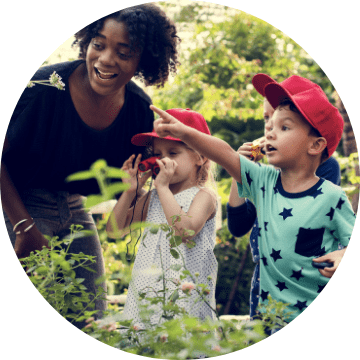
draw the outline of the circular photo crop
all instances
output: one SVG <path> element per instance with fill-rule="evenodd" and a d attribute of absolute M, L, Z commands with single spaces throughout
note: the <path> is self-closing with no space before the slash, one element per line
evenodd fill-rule
<path fill-rule="evenodd" d="M 338 354 L 331 344 L 355 338 L 347 308 L 356 285 L 349 278 L 355 271 L 350 266 L 356 250 L 351 239 L 358 209 L 360 176 L 358 152 L 350 116 L 355 103 L 348 88 L 357 74 L 348 73 L 353 53 L 351 21 L 336 22 L 349 15 L 343 8 L 329 13 L 326 22 L 319 13 L 329 6 L 325 1 L 283 6 L 282 2 L 248 4 L 172 1 L 138 4 L 131 1 L 128 8 L 112 2 L 84 7 L 71 4 L 72 11 L 61 9 L 57 15 L 72 36 L 52 53 L 41 58 L 37 54 L 54 49 L 47 46 L 54 24 L 46 18 L 43 25 L 27 24 L 35 39 L 7 20 L 7 56 L 3 66 L 5 79 L 9 82 L 3 125 L 1 169 L 1 197 L 4 219 L 1 223 L 6 260 L 4 302 L 6 325 L 22 345 L 20 354 L 53 352 L 59 341 L 72 352 L 65 356 L 141 356 L 164 359 L 193 359 L 246 354 L 263 357 L 275 352 L 278 359 L 290 353 L 325 355 Z M 30 15 L 37 16 L 33 6 L 23 5 Z M 9 334 L 6 344 L 16 344 L 14 336 Z M 49 18 L 55 11 L 44 7 Z M 37 0 L 37 10 L 46 5 Z"/>

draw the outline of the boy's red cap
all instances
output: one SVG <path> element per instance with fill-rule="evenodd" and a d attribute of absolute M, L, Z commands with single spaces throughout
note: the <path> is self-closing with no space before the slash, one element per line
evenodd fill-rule
<path fill-rule="evenodd" d="M 206 122 L 203 116 L 196 112 L 189 109 L 170 109 L 165 111 L 184 124 L 204 133 L 211 135 L 210 131 Z M 131 140 L 131 143 L 138 146 L 152 146 L 152 138 L 159 138 L 158 134 L 154 130 L 150 133 L 143 133 L 134 135 Z M 181 141 L 180 139 L 169 136 L 162 138 L 164 139 L 177 141 Z"/>
<path fill-rule="evenodd" d="M 254 86 L 259 93 L 266 97 L 270 104 L 275 109 L 283 99 L 288 98 L 292 101 L 303 116 L 309 123 L 313 127 L 318 130 L 322 137 L 326 138 L 329 157 L 334 153 L 340 141 L 343 131 L 344 121 L 337 108 L 330 103 L 326 95 L 320 86 L 307 79 L 295 75 L 290 77 L 282 82 L 278 83 L 268 76 L 264 74 L 256 74 L 253 79 Z"/>
<path fill-rule="evenodd" d="M 282 87 L 286 89 L 289 93 L 294 94 L 300 93 L 300 92 L 308 90 L 311 88 L 317 88 L 321 89 L 319 85 L 316 84 L 305 78 L 298 76 L 292 76 L 287 79 L 279 83 Z M 265 74 L 260 74 L 253 76 L 252 82 L 255 88 L 261 95 L 265 97 L 265 88 L 269 83 L 279 84 L 269 76 Z"/>

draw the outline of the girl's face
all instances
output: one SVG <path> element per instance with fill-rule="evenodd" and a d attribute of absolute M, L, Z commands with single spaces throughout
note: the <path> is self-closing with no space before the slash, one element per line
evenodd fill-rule
<path fill-rule="evenodd" d="M 268 99 L 264 98 L 263 107 L 263 114 L 265 130 L 265 135 L 266 133 L 266 126 L 269 121 L 271 118 L 274 112 L 274 109 L 267 100 Z"/>
<path fill-rule="evenodd" d="M 117 21 L 111 18 L 105 21 L 103 27 L 96 36 L 91 41 L 88 47 L 86 57 L 86 64 L 90 85 L 94 92 L 102 96 L 117 94 L 130 81 L 137 69 L 141 55 L 139 51 L 131 51 L 129 37 L 125 23 Z"/>
<path fill-rule="evenodd" d="M 182 142 L 164 139 L 154 138 L 153 143 L 153 156 L 159 156 L 161 159 L 166 157 L 176 162 L 178 165 L 173 176 L 170 181 L 170 185 L 179 185 L 183 191 L 184 190 L 195 185 L 196 185 L 198 167 L 202 165 L 203 161 L 199 154 L 198 154 L 187 147 Z"/>

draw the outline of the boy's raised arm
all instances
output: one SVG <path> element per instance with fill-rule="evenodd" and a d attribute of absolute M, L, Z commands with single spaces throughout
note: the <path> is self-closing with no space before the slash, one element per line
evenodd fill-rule
<path fill-rule="evenodd" d="M 160 137 L 172 136 L 178 138 L 205 157 L 215 162 L 224 168 L 237 182 L 242 183 L 241 176 L 239 154 L 234 150 L 224 141 L 215 137 L 203 133 L 197 130 L 185 125 L 166 112 L 152 105 L 149 107 L 161 117 L 154 122 L 154 129 Z"/>

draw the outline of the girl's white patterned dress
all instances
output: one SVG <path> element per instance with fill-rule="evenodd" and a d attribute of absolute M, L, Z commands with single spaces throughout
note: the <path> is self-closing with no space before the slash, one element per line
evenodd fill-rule
<path fill-rule="evenodd" d="M 136 257 L 132 273 L 132 279 L 129 286 L 127 298 L 123 314 L 123 319 L 134 320 L 133 325 L 142 326 L 138 303 L 146 304 L 145 300 L 139 301 L 139 292 L 147 291 L 148 296 L 155 297 L 155 292 L 163 289 L 161 258 L 165 272 L 165 278 L 170 279 L 179 279 L 180 272 L 170 269 L 170 265 L 182 264 L 181 258 L 175 259 L 170 253 L 170 244 L 165 232 L 159 230 L 157 234 L 152 234 L 145 230 L 146 236 L 142 238 Z M 218 265 L 213 251 L 215 244 L 215 216 L 206 222 L 203 228 L 194 239 L 196 246 L 189 250 L 183 243 L 179 248 L 183 255 L 186 266 L 192 275 L 198 272 L 198 283 L 207 284 L 210 292 L 206 298 L 211 307 L 215 310 L 215 290 Z M 214 319 L 215 315 L 208 305 L 202 301 L 194 301 L 200 296 L 192 289 L 191 296 L 186 299 L 181 299 L 176 302 L 179 306 L 184 308 L 189 315 L 204 319 L 208 317 Z M 146 221 L 158 224 L 167 223 L 156 189 L 152 189 L 150 196 L 150 202 Z M 188 211 L 193 200 L 200 189 L 199 187 L 193 187 L 175 195 L 175 199 L 184 211 Z M 163 320 L 160 306 L 151 306 L 156 311 L 150 317 L 151 324 L 156 324 Z M 176 287 L 171 281 L 167 281 L 167 299 L 171 295 Z M 186 278 L 182 282 L 191 282 L 190 278 Z M 180 298 L 184 295 L 180 290 Z M 207 280 L 210 275 L 211 280 Z"/>

